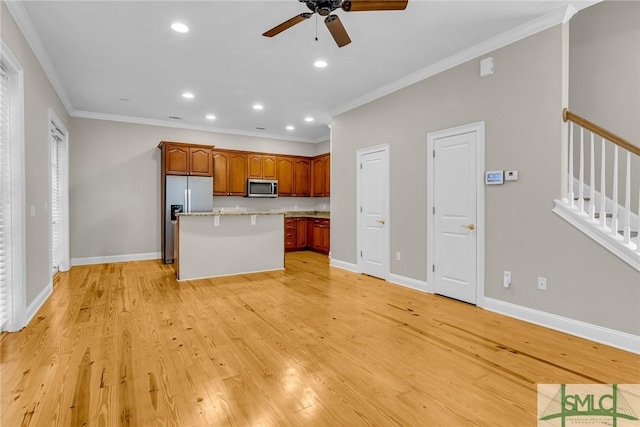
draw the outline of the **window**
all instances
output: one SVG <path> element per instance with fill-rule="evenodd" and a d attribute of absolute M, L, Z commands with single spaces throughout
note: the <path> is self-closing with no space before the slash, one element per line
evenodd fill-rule
<path fill-rule="evenodd" d="M 61 145 L 63 141 L 63 136 L 61 131 L 51 122 L 51 209 L 52 231 L 52 271 L 54 275 L 59 271 L 61 271 L 60 267 L 63 259 L 63 246 L 62 242 L 63 232 L 62 226 L 61 203 Z"/>

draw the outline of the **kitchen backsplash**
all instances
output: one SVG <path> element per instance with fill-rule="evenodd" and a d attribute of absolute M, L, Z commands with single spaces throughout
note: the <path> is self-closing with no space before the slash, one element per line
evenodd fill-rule
<path fill-rule="evenodd" d="M 330 197 L 288 197 L 266 198 L 255 198 L 219 196 L 220 197 L 213 197 L 213 211 L 220 211 L 218 210 L 231 211 L 235 210 L 242 211 L 330 211 Z"/>

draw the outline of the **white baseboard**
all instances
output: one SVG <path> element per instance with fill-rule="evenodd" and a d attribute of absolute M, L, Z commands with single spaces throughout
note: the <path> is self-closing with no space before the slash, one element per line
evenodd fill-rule
<path fill-rule="evenodd" d="M 48 284 L 29 305 L 26 310 L 23 327 L 29 324 L 38 311 L 51 295 L 53 291 L 53 285 L 51 281 Z"/>
<path fill-rule="evenodd" d="M 330 266 L 331 266 L 343 269 L 349 271 L 354 272 L 358 272 L 356 263 L 354 264 L 339 260 L 332 258 L 330 260 Z"/>
<path fill-rule="evenodd" d="M 541 311 L 490 298 L 484 297 L 484 309 L 562 332 L 637 354 L 640 354 L 640 336 L 610 329 Z"/>
<path fill-rule="evenodd" d="M 152 260 L 161 258 L 161 252 L 155 252 L 153 253 L 149 253 L 131 254 L 111 256 L 96 257 L 76 258 L 71 258 L 71 265 L 74 266 L 98 264 L 109 263 L 124 262 L 131 261 Z"/>
<path fill-rule="evenodd" d="M 427 282 L 420 280 L 407 277 L 391 273 L 389 276 L 389 282 L 410 288 L 416 290 L 423 292 L 427 292 Z"/>

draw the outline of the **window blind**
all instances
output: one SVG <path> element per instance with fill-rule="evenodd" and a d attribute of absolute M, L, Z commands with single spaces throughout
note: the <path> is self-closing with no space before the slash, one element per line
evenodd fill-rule
<path fill-rule="evenodd" d="M 11 105 L 8 75 L 0 66 L 0 330 L 3 329 L 9 317 L 9 294 L 11 283 L 11 171 L 11 160 L 10 143 Z"/>
<path fill-rule="evenodd" d="M 62 139 L 57 128 L 52 122 L 51 127 L 51 177 L 51 204 L 52 226 L 52 266 L 53 274 L 58 273 L 62 258 L 62 250 L 61 207 L 61 193 L 60 146 Z"/>

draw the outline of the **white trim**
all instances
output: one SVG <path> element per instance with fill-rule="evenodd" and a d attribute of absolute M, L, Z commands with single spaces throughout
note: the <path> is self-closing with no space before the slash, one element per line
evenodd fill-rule
<path fill-rule="evenodd" d="M 25 320 L 23 327 L 28 325 L 39 310 L 46 302 L 48 298 L 52 295 L 53 289 L 52 281 L 36 296 L 26 309 Z"/>
<path fill-rule="evenodd" d="M 7 69 L 15 96 L 12 97 L 13 104 L 11 108 L 13 113 L 12 134 L 11 140 L 12 144 L 11 151 L 13 155 L 11 161 L 11 190 L 13 195 L 12 206 L 12 226 L 11 230 L 12 240 L 12 283 L 10 301 L 11 305 L 10 318 L 4 328 L 8 331 L 16 331 L 21 329 L 25 326 L 26 304 L 26 258 L 25 187 L 25 152 L 24 129 L 24 70 L 7 46 L 0 39 L 0 59 Z"/>
<path fill-rule="evenodd" d="M 6 5 L 24 36 L 45 73 L 69 115 L 73 111 L 73 107 L 61 81 L 57 74 L 36 30 L 25 9 L 21 1 L 5 1 L 4 4 Z"/>
<path fill-rule="evenodd" d="M 433 212 L 434 202 L 434 159 L 431 154 L 434 149 L 435 139 L 466 133 L 476 132 L 476 158 L 477 162 L 476 191 L 476 283 L 476 304 L 479 308 L 484 306 L 485 274 L 485 191 L 483 178 L 485 167 L 485 125 L 484 121 L 473 123 L 428 133 L 427 138 L 427 219 L 427 275 L 426 292 L 434 293 L 434 274 L 432 268 L 434 261 L 434 237 L 431 231 L 435 229 Z"/>
<path fill-rule="evenodd" d="M 315 144 L 325 142 L 329 139 L 330 134 L 325 134 L 315 138 L 292 137 L 285 135 L 273 134 L 264 132 L 252 131 L 246 131 L 202 125 L 192 124 L 179 121 L 174 121 L 126 116 L 85 111 L 75 110 L 69 114 L 73 117 L 100 120 L 129 123 L 136 124 L 184 129 L 235 135 L 269 139 L 283 140 Z"/>
<path fill-rule="evenodd" d="M 530 308 L 509 303 L 491 298 L 485 298 L 485 309 L 494 312 L 565 333 L 627 351 L 640 355 L 640 336 L 635 335 L 564 317 Z"/>
<path fill-rule="evenodd" d="M 361 233 L 360 232 L 362 224 L 361 215 L 359 208 L 362 203 L 360 188 L 361 188 L 361 175 L 359 166 L 362 161 L 362 156 L 373 153 L 382 151 L 386 152 L 387 164 L 386 163 L 387 179 L 387 186 L 386 205 L 383 209 L 385 210 L 384 215 L 387 219 L 387 227 L 385 227 L 386 236 L 385 237 L 387 244 L 384 249 L 386 250 L 386 262 L 384 268 L 382 279 L 388 280 L 390 273 L 390 266 L 391 262 L 390 257 L 391 252 L 390 247 L 390 230 L 392 222 L 390 216 L 390 204 L 391 188 L 390 181 L 391 177 L 390 172 L 390 147 L 388 143 L 370 147 L 357 150 L 356 161 L 356 173 L 357 177 L 356 188 L 357 193 L 356 204 L 357 230 L 357 249 L 356 247 L 357 272 L 362 273 L 365 271 L 362 258 L 359 254 L 363 249 Z"/>
<path fill-rule="evenodd" d="M 356 264 L 349 263 L 345 261 L 338 260 L 331 257 L 330 262 L 330 266 L 331 266 L 355 273 L 358 273 L 358 268 Z"/>
<path fill-rule="evenodd" d="M 622 237 L 615 237 L 609 232 L 603 229 L 598 225 L 591 222 L 588 215 L 580 215 L 579 212 L 569 206 L 565 202 L 555 199 L 555 207 L 551 210 L 571 224 L 605 248 L 638 271 L 640 271 L 640 254 L 636 252 L 630 247 L 624 244 Z"/>
<path fill-rule="evenodd" d="M 391 273 L 388 280 L 389 282 L 422 292 L 427 292 L 427 282 L 422 280 L 415 279 Z"/>
<path fill-rule="evenodd" d="M 601 197 L 602 195 L 600 191 L 596 190 L 592 191 L 591 186 L 584 182 L 584 190 L 583 188 L 585 198 L 590 198 L 596 201 L 597 208 L 596 213 L 599 213 L 600 203 Z M 605 195 L 605 212 L 611 213 L 613 209 L 613 200 L 609 197 Z M 638 216 L 635 212 L 631 211 L 630 216 L 632 227 L 638 222 Z M 573 180 L 573 188 L 578 190 L 579 186 L 579 180 L 574 177 Z M 620 213 L 626 211 L 625 207 L 619 204 L 618 209 Z M 578 195 L 578 192 L 574 190 L 574 194 Z"/>
<path fill-rule="evenodd" d="M 69 132 L 62 122 L 53 110 L 49 107 L 48 112 L 48 124 L 50 128 L 51 122 L 58 130 L 62 132 L 62 140 L 59 153 L 62 164 L 60 169 L 61 173 L 60 177 L 61 183 L 61 197 L 62 245 L 63 256 L 61 260 L 60 271 L 68 271 L 70 267 L 70 252 L 69 243 L 70 229 L 69 216 L 70 212 L 69 207 Z M 51 135 L 51 131 L 49 127 L 46 134 Z M 53 210 L 49 209 L 50 218 Z M 50 151 L 49 158 L 50 160 L 52 155 Z M 51 178 L 51 169 L 48 176 Z M 52 144 L 48 144 L 50 150 Z M 49 188 L 51 192 L 51 184 Z M 49 199 L 51 201 L 51 193 Z"/>
<path fill-rule="evenodd" d="M 568 5 L 557 9 L 547 14 L 464 50 L 434 64 L 406 76 L 360 97 L 334 108 L 329 111 L 329 115 L 333 117 L 368 103 L 464 63 L 493 51 L 560 24 L 565 23 L 578 11 L 575 7 Z M 597 3 L 597 1 L 584 6 Z"/>
<path fill-rule="evenodd" d="M 88 265 L 110 263 L 137 261 L 161 259 L 161 252 L 154 252 L 152 253 L 145 253 L 131 254 L 108 256 L 93 257 L 73 258 L 71 260 L 71 265 L 74 266 Z"/>

